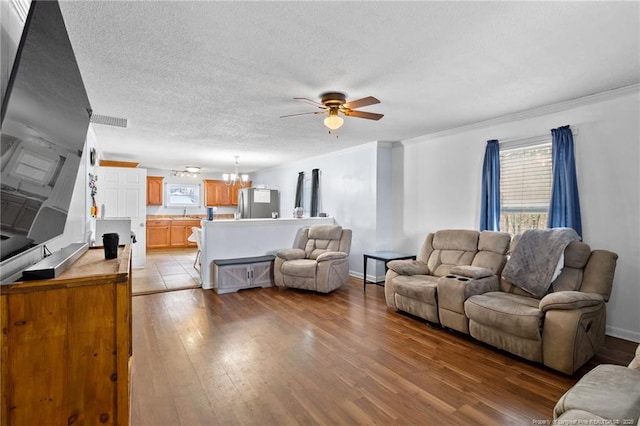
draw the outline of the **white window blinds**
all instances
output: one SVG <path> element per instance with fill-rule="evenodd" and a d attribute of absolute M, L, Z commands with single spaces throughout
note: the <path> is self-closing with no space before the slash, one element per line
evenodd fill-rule
<path fill-rule="evenodd" d="M 545 228 L 552 188 L 551 149 L 551 141 L 528 146 L 500 149 L 500 187 L 501 231 L 517 233 L 529 228 Z"/>

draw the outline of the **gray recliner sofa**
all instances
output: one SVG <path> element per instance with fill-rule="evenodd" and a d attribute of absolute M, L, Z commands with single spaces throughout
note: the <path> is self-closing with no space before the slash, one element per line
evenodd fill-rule
<path fill-rule="evenodd" d="M 594 356 L 604 343 L 606 323 L 606 304 L 611 293 L 617 257 L 615 253 L 604 250 L 593 250 L 585 243 L 576 241 L 568 244 L 564 251 L 564 264 L 561 272 L 551 285 L 549 292 L 541 297 L 537 297 L 502 278 L 498 289 L 469 297 L 464 303 L 464 310 L 469 322 L 469 332 L 471 336 L 483 342 L 532 361 L 539 362 L 551 368 L 571 375 Z"/>
<path fill-rule="evenodd" d="M 292 248 L 279 250 L 274 261 L 274 279 L 276 286 L 311 290 L 323 293 L 328 293 L 340 287 L 348 282 L 349 274 L 349 255 L 352 238 L 352 231 L 337 225 L 317 225 L 300 229 L 297 234 Z"/>
<path fill-rule="evenodd" d="M 392 309 L 406 312 L 424 319 L 434 324 L 441 324 L 455 329 L 458 321 L 459 313 L 453 313 L 452 309 L 463 311 L 462 304 L 464 300 L 453 302 L 459 305 L 455 309 L 451 304 L 441 307 L 439 301 L 443 299 L 438 290 L 443 281 L 450 281 L 451 291 L 458 291 L 457 284 L 461 287 L 480 285 L 487 288 L 497 288 L 500 274 L 507 260 L 506 254 L 510 244 L 510 234 L 491 231 L 459 230 L 440 230 L 428 234 L 415 260 L 396 260 L 388 263 L 389 269 L 385 277 L 385 297 L 387 306 Z"/>
<path fill-rule="evenodd" d="M 468 334 L 478 340 L 526 359 L 537 362 L 567 374 L 572 374 L 594 356 L 604 342 L 606 322 L 606 304 L 611 293 L 617 258 L 615 253 L 605 250 L 592 250 L 587 244 L 577 241 L 570 242 L 564 247 L 562 261 L 552 265 L 562 267 L 547 293 L 536 296 L 505 279 L 502 275 L 508 253 L 513 252 L 517 239 L 512 240 L 509 234 L 486 231 L 481 232 L 466 230 L 443 230 L 428 235 L 416 261 L 401 260 L 390 262 L 385 281 L 386 304 L 392 309 L 407 312 L 433 323 Z"/>

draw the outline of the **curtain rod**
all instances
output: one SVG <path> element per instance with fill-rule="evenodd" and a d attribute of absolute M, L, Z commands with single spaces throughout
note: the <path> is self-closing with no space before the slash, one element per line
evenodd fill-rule
<path fill-rule="evenodd" d="M 552 135 L 550 131 L 548 134 L 540 135 L 533 136 L 524 138 L 518 138 L 499 140 L 499 145 L 504 149 L 515 148 L 534 145 L 539 142 L 540 144 L 548 142 L 552 140 Z M 574 136 L 578 135 L 578 128 L 571 128 L 573 137 Z"/>

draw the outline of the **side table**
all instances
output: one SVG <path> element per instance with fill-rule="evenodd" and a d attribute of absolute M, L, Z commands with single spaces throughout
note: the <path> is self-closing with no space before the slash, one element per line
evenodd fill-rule
<path fill-rule="evenodd" d="M 416 259 L 416 255 L 412 255 L 391 251 L 374 251 L 376 252 L 363 253 L 364 262 L 363 285 L 363 291 L 366 291 L 366 285 L 369 284 L 384 285 L 384 281 L 379 283 L 379 282 L 368 281 L 366 276 L 368 259 L 371 259 L 384 262 L 385 268 L 385 276 L 388 269 L 387 263 L 394 260 Z"/>

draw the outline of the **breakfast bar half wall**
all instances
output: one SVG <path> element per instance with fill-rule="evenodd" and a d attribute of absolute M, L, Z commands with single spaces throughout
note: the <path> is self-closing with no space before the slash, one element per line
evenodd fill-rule
<path fill-rule="evenodd" d="M 297 231 L 301 228 L 316 225 L 336 224 L 333 217 L 314 217 L 310 218 L 247 219 L 202 221 L 202 227 L 201 280 L 203 289 L 214 289 L 214 261 L 228 259 L 254 257 L 273 255 L 280 249 L 292 247 Z"/>

